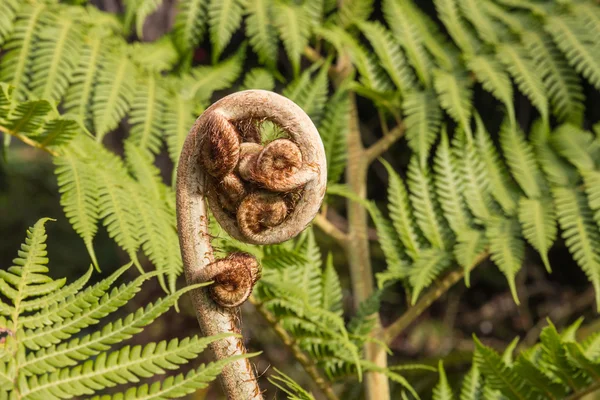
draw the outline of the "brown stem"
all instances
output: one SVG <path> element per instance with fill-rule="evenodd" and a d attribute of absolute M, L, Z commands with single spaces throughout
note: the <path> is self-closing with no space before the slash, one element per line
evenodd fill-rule
<path fill-rule="evenodd" d="M 373 276 L 369 251 L 369 244 L 367 232 L 367 211 L 361 204 L 355 201 L 347 200 L 349 226 L 347 252 L 354 298 L 354 304 L 356 308 L 373 293 Z M 348 143 L 348 154 L 349 162 L 346 172 L 347 182 L 356 195 L 364 199 L 366 198 L 366 177 L 369 164 L 365 158 L 365 150 L 362 144 L 355 98 L 351 94 L 352 106 L 349 124 Z M 389 400 L 390 395 L 388 378 L 384 374 L 370 371 L 366 376 L 366 397 L 370 400 Z M 365 345 L 365 356 L 367 360 L 374 363 L 379 367 L 383 369 L 387 367 L 387 355 L 384 348 L 376 343 L 370 342 Z M 374 332 L 381 332 L 379 316 L 377 318 Z"/>
<path fill-rule="evenodd" d="M 366 158 L 366 162 L 370 164 L 372 162 L 379 157 L 393 145 L 397 141 L 404 135 L 405 131 L 405 125 L 401 123 L 394 128 L 386 135 L 385 135 L 363 152 Z"/>
<path fill-rule="evenodd" d="M 314 224 L 325 233 L 332 237 L 341 247 L 346 248 L 348 241 L 348 235 L 341 230 L 337 227 L 324 216 L 318 213 L 314 220 Z"/>
<path fill-rule="evenodd" d="M 285 345 L 290 349 L 295 358 L 302 366 L 305 371 L 316 384 L 328 400 L 338 400 L 337 396 L 328 382 L 321 376 L 317 367 L 313 362 L 298 346 L 294 338 L 290 336 L 286 330 L 279 324 L 275 316 L 270 312 L 259 302 L 254 298 L 250 296 L 250 302 L 255 306 L 257 310 L 267 321 L 271 327 L 277 334 Z"/>
<path fill-rule="evenodd" d="M 327 176 L 324 149 L 316 129 L 307 115 L 293 102 L 275 93 L 259 90 L 250 90 L 227 96 L 209 107 L 196 122 L 185 141 L 178 166 L 177 177 L 177 213 L 179 237 L 186 281 L 190 284 L 214 279 L 215 286 L 193 290 L 191 294 L 200 327 L 204 335 L 210 336 L 225 332 L 240 333 L 239 304 L 248 297 L 259 274 L 257 264 L 248 256 L 236 255 L 215 262 L 208 229 L 207 197 L 209 199 L 213 215 L 228 234 L 241 241 L 258 244 L 278 243 L 293 238 L 310 223 L 320 206 L 325 193 Z M 255 142 L 259 122 L 270 120 L 286 132 L 301 154 L 301 165 L 295 165 L 286 176 L 287 183 L 296 179 L 299 183 L 293 201 L 286 198 L 285 212 L 275 218 L 269 213 L 272 207 L 271 196 L 284 195 L 271 192 L 253 182 L 244 182 L 236 175 L 243 139 Z M 254 371 L 248 359 L 242 359 L 227 365 L 219 377 L 227 398 L 231 400 L 263 399 Z M 229 337 L 212 343 L 210 348 L 215 359 L 219 360 L 247 352 L 241 337 Z M 247 201 L 257 201 L 256 207 L 248 206 Z M 274 159 L 273 166 L 287 166 Z M 254 178 L 257 169 L 250 165 Z M 247 225 L 243 230 L 240 221 Z M 242 216 L 239 209 L 243 207 Z"/>
<path fill-rule="evenodd" d="M 47 147 L 43 144 L 35 141 L 23 135 L 13 131 L 5 127 L 0 126 L 0 131 L 15 137 L 20 140 L 24 143 L 30 146 L 44 151 L 54 156 L 59 156 L 59 154 Z"/>
<path fill-rule="evenodd" d="M 464 274 L 464 268 L 458 268 L 449 273 L 436 283 L 435 287 L 431 288 L 419 299 L 415 305 L 410 308 L 394 322 L 383 330 L 383 337 L 386 344 L 389 344 L 413 322 L 423 312 L 435 301 L 441 297 L 445 293 L 455 284 L 463 278 Z M 487 251 L 478 255 L 470 270 L 472 270 L 488 257 Z"/>

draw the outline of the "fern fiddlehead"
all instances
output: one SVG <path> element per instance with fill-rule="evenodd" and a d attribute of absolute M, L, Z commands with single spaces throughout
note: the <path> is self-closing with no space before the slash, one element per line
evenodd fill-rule
<path fill-rule="evenodd" d="M 199 117 L 186 139 L 180 158 L 177 176 L 177 205 L 178 227 L 187 283 L 215 281 L 207 290 L 194 290 L 192 295 L 199 323 L 205 335 L 240 331 L 237 307 L 247 299 L 260 275 L 260 268 L 255 258 L 247 253 L 236 253 L 215 261 L 208 231 L 208 218 L 207 199 L 212 214 L 224 230 L 235 239 L 252 244 L 273 244 L 291 239 L 307 227 L 319 209 L 326 190 L 327 173 L 324 148 L 314 124 L 299 106 L 282 96 L 264 90 L 249 90 L 230 95 L 213 104 Z M 231 364 L 221 373 L 221 382 L 229 399 L 262 399 L 251 364 L 245 359 Z M 228 337 L 211 345 L 214 357 L 218 359 L 246 352 L 240 337 Z M 264 146 L 261 142 L 260 127 L 264 121 L 269 121 L 281 128 L 288 138 L 276 139 Z"/>

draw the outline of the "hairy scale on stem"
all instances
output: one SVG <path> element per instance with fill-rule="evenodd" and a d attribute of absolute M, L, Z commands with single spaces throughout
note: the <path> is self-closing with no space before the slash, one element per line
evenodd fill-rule
<path fill-rule="evenodd" d="M 192 295 L 199 323 L 205 335 L 212 335 L 224 332 L 239 332 L 238 307 L 250 296 L 253 287 L 260 276 L 260 265 L 254 257 L 245 253 L 234 253 L 223 259 L 215 261 L 208 231 L 208 217 L 207 200 L 214 217 L 227 233 L 235 239 L 252 244 L 273 244 L 292 239 L 308 226 L 318 211 L 325 195 L 327 176 L 325 154 L 322 142 L 312 121 L 295 103 L 275 93 L 261 90 L 248 90 L 227 96 L 209 107 L 196 121 L 184 143 L 177 172 L 177 211 L 180 242 L 187 284 L 214 281 L 211 286 L 193 291 Z M 233 363 L 222 371 L 221 381 L 228 399 L 257 399 L 261 396 L 252 367 L 246 359 Z M 217 360 L 246 352 L 240 337 L 231 337 L 214 343 L 211 348 Z M 271 121 L 288 136 L 265 144 L 261 143 L 261 123 Z"/>

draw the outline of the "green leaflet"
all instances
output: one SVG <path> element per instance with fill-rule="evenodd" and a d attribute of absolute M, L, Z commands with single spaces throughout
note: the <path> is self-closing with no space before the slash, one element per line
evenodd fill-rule
<path fill-rule="evenodd" d="M 514 300 L 519 305 L 519 301 L 516 289 L 515 278 L 521 267 L 524 257 L 525 248 L 524 243 L 520 236 L 519 227 L 517 220 L 504 219 L 497 217 L 490 221 L 486 228 L 486 233 L 490 248 L 491 258 L 506 277 Z"/>
<path fill-rule="evenodd" d="M 439 374 L 440 378 L 437 385 L 433 388 L 433 400 L 454 400 L 454 395 L 450 386 L 443 366 L 443 362 L 441 360 L 439 363 Z"/>
<path fill-rule="evenodd" d="M 241 0 L 211 0 L 208 6 L 208 20 L 211 42 L 213 44 L 212 59 L 213 64 L 217 62 L 221 54 L 229 42 L 233 33 L 239 28 L 242 20 L 243 9 Z"/>

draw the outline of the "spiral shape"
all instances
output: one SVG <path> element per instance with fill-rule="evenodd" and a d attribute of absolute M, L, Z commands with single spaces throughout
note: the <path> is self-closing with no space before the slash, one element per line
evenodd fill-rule
<path fill-rule="evenodd" d="M 294 237 L 307 227 L 319 209 L 325 193 L 327 176 L 324 148 L 316 128 L 308 116 L 293 102 L 275 93 L 259 90 L 251 90 L 236 93 L 222 99 L 211 106 L 199 117 L 186 140 L 185 148 L 195 146 L 185 156 L 186 162 L 196 162 L 198 176 L 212 212 L 217 221 L 229 235 L 241 241 L 254 244 L 270 244 L 283 242 Z M 223 307 L 237 307 L 249 296 L 258 277 L 258 262 L 250 255 L 237 253 L 224 259 L 215 261 L 200 270 L 198 277 L 201 281 L 215 281 L 208 291 L 214 301 Z M 261 123 L 269 121 L 278 126 L 287 136 L 262 145 L 261 137 Z"/>

